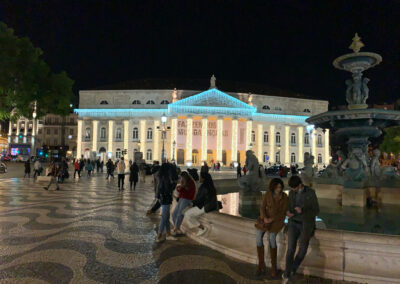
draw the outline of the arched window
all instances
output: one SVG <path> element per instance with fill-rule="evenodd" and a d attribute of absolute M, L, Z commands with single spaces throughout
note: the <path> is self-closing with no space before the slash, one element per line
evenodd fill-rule
<path fill-rule="evenodd" d="M 296 144 L 296 134 L 295 133 L 291 133 L 291 144 L 294 145 Z"/>
<path fill-rule="evenodd" d="M 102 127 L 100 133 L 100 137 L 101 139 L 105 139 L 106 137 L 106 128 L 104 127 Z"/>
<path fill-rule="evenodd" d="M 276 144 L 279 145 L 280 145 L 280 132 L 277 132 L 276 135 Z"/>
<path fill-rule="evenodd" d="M 306 108 L 306 109 L 303 110 L 303 112 L 308 113 L 310 113 L 310 110 Z"/>
<path fill-rule="evenodd" d="M 145 103 L 148 104 L 154 104 L 156 103 L 152 100 L 149 100 Z"/>
<path fill-rule="evenodd" d="M 318 134 L 317 141 L 318 146 L 322 146 L 322 138 L 321 134 Z"/>
<path fill-rule="evenodd" d="M 141 104 L 141 101 L 139 100 L 135 100 L 131 103 L 134 104 Z"/>
<path fill-rule="evenodd" d="M 304 139 L 304 143 L 305 145 L 309 145 L 310 143 L 310 138 L 309 140 L 310 136 L 309 133 L 305 133 Z"/>
<path fill-rule="evenodd" d="M 148 128 L 147 133 L 147 140 L 152 140 L 153 138 L 153 133 L 152 128 Z"/>
<path fill-rule="evenodd" d="M 132 135 L 133 140 L 138 140 L 138 129 L 139 128 L 135 127 L 133 129 L 133 137 Z"/>
<path fill-rule="evenodd" d="M 266 130 L 264 133 L 264 143 L 268 143 L 269 137 L 268 138 L 268 133 Z"/>
<path fill-rule="evenodd" d="M 116 158 L 120 158 L 121 156 L 121 150 L 122 149 L 118 148 L 116 150 Z"/>
<path fill-rule="evenodd" d="M 108 101 L 104 100 L 103 100 L 99 103 L 102 105 L 107 105 L 108 103 Z"/>
<path fill-rule="evenodd" d="M 90 139 L 91 137 L 91 130 L 88 126 L 85 130 L 85 139 Z"/>
<path fill-rule="evenodd" d="M 264 160 L 263 158 L 264 162 L 268 162 L 269 159 L 268 152 L 264 152 Z"/>
<path fill-rule="evenodd" d="M 322 155 L 320 154 L 318 154 L 318 163 L 321 164 L 322 162 Z"/>
<path fill-rule="evenodd" d="M 122 133 L 121 128 L 117 128 L 116 131 L 116 139 L 122 139 Z"/>
<path fill-rule="evenodd" d="M 291 163 L 296 163 L 296 158 L 295 153 L 291 153 Z"/>
<path fill-rule="evenodd" d="M 278 163 L 279 165 L 280 161 L 280 152 L 277 152 L 276 155 L 275 159 L 276 163 Z"/>
<path fill-rule="evenodd" d="M 282 111 L 282 108 L 280 107 L 275 107 L 274 109 L 278 111 Z"/>
<path fill-rule="evenodd" d="M 148 149 L 146 155 L 146 160 L 152 160 L 152 150 L 150 149 Z"/>
<path fill-rule="evenodd" d="M 168 100 L 165 100 L 161 101 L 161 104 L 169 104 L 169 101 Z"/>
<path fill-rule="evenodd" d="M 268 105 L 264 105 L 262 109 L 265 110 L 270 110 L 270 107 Z"/>
<path fill-rule="evenodd" d="M 254 144 L 255 140 L 255 131 L 252 131 L 251 134 L 251 140 Z"/>

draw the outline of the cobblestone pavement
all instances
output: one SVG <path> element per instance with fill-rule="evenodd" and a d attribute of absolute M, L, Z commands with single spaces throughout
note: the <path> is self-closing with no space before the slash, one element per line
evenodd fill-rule
<path fill-rule="evenodd" d="M 280 283 L 282 280 L 258 280 L 252 275 L 256 266 L 235 260 L 194 242 L 186 237 L 180 237 L 178 241 L 168 241 L 158 244 L 154 243 L 159 216 L 146 217 L 144 213 L 153 199 L 152 184 L 140 184 L 135 193 L 128 190 L 119 193 L 115 188 L 116 180 L 109 182 L 102 175 L 89 178 L 84 177 L 79 180 L 71 180 L 61 186 L 61 191 L 45 191 L 42 184 L 36 183 L 30 179 L 4 179 L 0 181 L 0 283 L 181 283 L 265 283 Z M 299 276 L 294 283 L 332 283 L 332 281 Z"/>

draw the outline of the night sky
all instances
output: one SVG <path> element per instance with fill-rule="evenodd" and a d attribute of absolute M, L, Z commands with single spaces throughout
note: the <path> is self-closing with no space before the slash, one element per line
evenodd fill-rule
<path fill-rule="evenodd" d="M 350 74 L 332 67 L 332 61 L 340 55 L 351 52 L 348 48 L 356 31 L 366 46 L 361 50 L 376 52 L 382 55 L 384 61 L 374 69 L 364 72 L 370 79 L 370 102 L 393 102 L 400 97 L 400 1 L 253 1 L 129 1 L 103 0 L 87 1 L 1 0 L 0 5 L 0 19 L 15 30 L 17 35 L 27 36 L 44 51 L 44 57 L 55 72 L 65 70 L 75 82 L 75 90 L 89 89 L 125 81 L 149 78 L 208 79 L 214 73 L 219 80 L 256 83 L 301 93 L 311 97 L 329 100 L 331 105 L 345 103 L 345 80 Z"/>

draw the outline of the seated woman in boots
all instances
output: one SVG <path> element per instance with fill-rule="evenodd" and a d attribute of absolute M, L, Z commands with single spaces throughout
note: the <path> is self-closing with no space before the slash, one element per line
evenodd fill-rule
<path fill-rule="evenodd" d="M 269 190 L 265 193 L 260 210 L 260 216 L 255 224 L 256 228 L 256 236 L 258 260 L 258 267 L 255 274 L 258 276 L 265 274 L 266 270 L 264 254 L 264 247 L 263 238 L 266 232 L 268 233 L 268 241 L 270 249 L 271 267 L 271 276 L 276 278 L 277 256 L 277 247 L 276 236 L 282 229 L 284 225 L 284 222 L 288 205 L 288 198 L 287 194 L 283 192 L 284 186 L 283 181 L 277 177 L 271 180 L 269 186 Z"/>

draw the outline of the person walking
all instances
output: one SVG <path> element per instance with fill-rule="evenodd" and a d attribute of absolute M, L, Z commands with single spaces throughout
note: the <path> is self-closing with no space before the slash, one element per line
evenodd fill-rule
<path fill-rule="evenodd" d="M 137 182 L 138 182 L 139 172 L 139 168 L 136 163 L 137 162 L 132 163 L 131 159 L 129 162 L 130 166 L 130 173 L 129 177 L 130 185 L 130 190 L 132 190 L 132 184 L 133 186 L 133 190 L 135 190 Z"/>
<path fill-rule="evenodd" d="M 319 204 L 314 190 L 307 186 L 304 186 L 300 177 L 298 176 L 293 176 L 289 179 L 288 183 L 291 190 L 289 193 L 289 199 L 287 215 L 289 217 L 288 228 L 288 240 L 286 256 L 286 264 L 285 271 L 283 275 L 283 283 L 288 283 L 291 277 L 294 276 L 298 268 L 306 255 L 310 239 L 313 235 L 316 227 L 315 218 L 319 212 Z M 294 257 L 297 247 L 297 243 L 299 244 L 299 248 L 296 257 Z"/>
<path fill-rule="evenodd" d="M 85 163 L 83 159 L 81 159 L 79 165 L 79 171 L 78 174 L 80 178 L 81 176 L 81 172 L 84 168 L 85 167 Z"/>
<path fill-rule="evenodd" d="M 196 189 L 195 183 L 193 179 L 189 173 L 184 170 L 181 174 L 181 183 L 177 186 L 178 196 L 178 202 L 173 212 L 172 217 L 174 225 L 174 228 L 171 235 L 183 234 L 180 228 L 184 217 L 182 211 L 189 206 L 195 195 Z"/>
<path fill-rule="evenodd" d="M 161 210 L 162 212 L 156 242 L 160 242 L 164 240 L 178 240 L 173 236 L 171 235 L 170 222 L 170 209 L 172 202 L 173 195 L 173 191 L 175 188 L 176 184 L 172 178 L 171 179 L 170 173 L 169 164 L 163 163 L 159 171 L 159 180 L 160 178 L 159 187 L 159 199 L 161 206 Z M 166 237 L 164 237 L 164 231 L 166 231 Z"/>
<path fill-rule="evenodd" d="M 246 176 L 247 170 L 246 166 L 243 166 L 243 172 L 244 176 Z"/>
<path fill-rule="evenodd" d="M 87 172 L 87 176 L 88 178 L 91 177 L 91 174 L 94 168 L 93 165 L 90 160 L 88 160 L 86 166 L 85 165 L 85 169 Z"/>
<path fill-rule="evenodd" d="M 76 177 L 77 172 L 78 174 L 78 179 L 80 176 L 80 164 L 78 159 L 76 159 L 74 163 L 74 180 Z"/>
<path fill-rule="evenodd" d="M 198 190 L 196 197 L 183 212 L 189 228 L 191 229 L 196 227 L 200 228 L 196 236 L 202 236 L 206 231 L 203 225 L 201 225 L 197 218 L 201 215 L 218 209 L 216 191 L 211 175 L 208 173 L 202 172 L 200 175 L 200 180 L 201 184 Z"/>
<path fill-rule="evenodd" d="M 242 164 L 238 163 L 237 170 L 237 178 L 241 177 L 242 176 L 241 172 L 242 168 L 241 170 L 241 165 Z"/>
<path fill-rule="evenodd" d="M 102 160 L 101 159 L 100 166 L 101 173 L 103 173 L 104 161 Z"/>
<path fill-rule="evenodd" d="M 107 179 L 109 179 L 110 175 L 113 179 L 114 177 L 113 173 L 114 171 L 114 165 L 111 159 L 109 159 L 106 164 L 107 174 L 106 180 Z"/>
<path fill-rule="evenodd" d="M 54 182 L 56 186 L 56 190 L 60 190 L 59 184 L 58 181 L 61 170 L 60 164 L 58 163 L 51 162 L 50 167 L 50 171 L 48 175 L 49 176 L 51 176 L 51 178 L 50 182 L 47 187 L 44 187 L 45 191 L 46 189 L 47 191 Z"/>
<path fill-rule="evenodd" d="M 282 180 L 278 178 L 271 179 L 269 186 L 269 190 L 265 193 L 260 210 L 260 216 L 255 224 L 256 230 L 256 238 L 258 261 L 258 266 L 256 272 L 256 276 L 260 276 L 266 273 L 266 268 L 264 254 L 264 245 L 263 238 L 266 232 L 268 235 L 268 240 L 271 263 L 271 276 L 274 278 L 277 274 L 277 244 L 276 239 L 277 235 L 283 228 L 288 206 L 288 196 L 283 192 L 284 184 Z"/>
<path fill-rule="evenodd" d="M 96 161 L 96 170 L 98 174 L 100 170 L 100 160 L 99 157 Z"/>
<path fill-rule="evenodd" d="M 25 163 L 24 166 L 24 179 L 27 175 L 29 179 L 30 178 L 31 166 L 29 158 Z"/>
<path fill-rule="evenodd" d="M 42 169 L 42 166 L 39 160 L 37 158 L 36 161 L 35 161 L 33 166 L 34 168 L 34 173 L 33 178 L 36 179 L 37 177 L 38 175 L 39 177 Z"/>
<path fill-rule="evenodd" d="M 125 166 L 124 157 L 121 157 L 121 158 L 117 165 L 118 183 L 118 190 L 124 190 L 124 186 L 125 172 Z"/>

